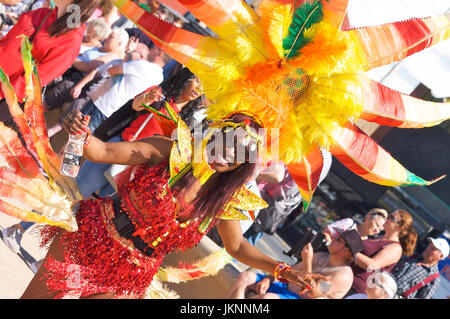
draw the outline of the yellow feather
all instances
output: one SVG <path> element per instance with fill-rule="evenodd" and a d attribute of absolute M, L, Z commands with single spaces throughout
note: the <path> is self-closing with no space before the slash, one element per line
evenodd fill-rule
<path fill-rule="evenodd" d="M 279 128 L 279 158 L 286 163 L 298 161 L 314 144 L 328 149 L 332 144 L 331 132 L 339 125 L 343 125 L 350 119 L 357 119 L 362 110 L 362 83 L 359 77 L 364 60 L 355 41 L 347 33 L 337 33 L 335 28 L 324 21 L 305 31 L 305 35 L 312 36 L 312 41 L 302 48 L 299 56 L 280 67 L 276 60 L 257 63 L 244 69 L 244 76 L 226 87 L 227 93 L 218 94 L 214 104 L 208 108 L 208 119 L 219 120 L 232 112 L 243 111 L 255 114 L 263 123 L 265 128 Z M 241 53 L 240 58 L 246 60 L 245 64 L 256 59 L 250 47 L 248 52 Z M 211 85 L 217 85 L 218 80 L 211 77 Z M 263 10 L 268 10 L 268 4 Z"/>
<path fill-rule="evenodd" d="M 233 42 L 235 46 L 235 54 L 242 62 L 244 66 L 249 66 L 253 65 L 257 63 L 264 62 L 270 59 L 270 54 L 264 41 L 262 36 L 263 32 L 260 24 L 255 24 L 250 26 L 241 34 L 234 39 Z"/>
<path fill-rule="evenodd" d="M 273 48 L 277 55 L 276 58 L 282 59 L 285 53 L 283 48 L 282 41 L 288 33 L 288 30 L 293 17 L 293 12 L 291 4 L 284 5 L 280 5 L 280 3 L 272 1 L 266 1 L 261 3 L 258 9 L 261 16 L 261 22 L 264 32 L 263 38 L 267 46 Z"/>

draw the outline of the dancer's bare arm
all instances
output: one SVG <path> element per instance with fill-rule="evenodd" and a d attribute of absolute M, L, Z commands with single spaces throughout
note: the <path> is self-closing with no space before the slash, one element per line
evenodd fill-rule
<path fill-rule="evenodd" d="M 170 138 L 163 136 L 155 136 L 131 142 L 114 142 L 116 143 L 103 142 L 92 135 L 90 142 L 84 149 L 83 156 L 87 159 L 94 162 L 111 164 L 134 165 L 147 163 L 153 166 L 159 164 L 169 157 L 173 142 Z"/>
<path fill-rule="evenodd" d="M 83 150 L 83 156 L 87 159 L 93 162 L 109 164 L 135 165 L 144 164 L 158 165 L 169 157 L 173 142 L 170 138 L 165 136 L 155 135 L 156 136 L 145 138 L 131 142 L 105 142 L 93 136 L 89 137 L 89 141 Z M 87 126 L 89 122 L 89 116 L 85 116 L 78 110 L 74 110 L 63 120 L 63 128 L 70 134 L 79 134 L 87 130 Z"/>
<path fill-rule="evenodd" d="M 249 266 L 260 269 L 266 272 L 271 273 L 278 262 L 265 254 L 253 246 L 242 236 L 242 232 L 239 221 L 229 220 L 222 220 L 216 225 L 223 243 L 228 253 L 241 262 Z M 286 279 L 303 287 L 311 286 L 314 287 L 317 280 L 328 280 L 327 277 L 316 274 L 297 271 L 292 269 L 284 271 L 283 275 Z"/>

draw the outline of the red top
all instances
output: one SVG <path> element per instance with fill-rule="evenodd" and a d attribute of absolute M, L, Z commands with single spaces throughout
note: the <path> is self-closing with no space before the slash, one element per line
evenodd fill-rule
<path fill-rule="evenodd" d="M 148 114 L 144 114 L 140 116 L 135 120 L 123 131 L 122 136 L 124 141 L 134 141 L 134 136 L 140 128 L 141 126 L 146 120 L 150 114 L 149 112 Z M 135 139 L 139 139 L 152 136 L 156 134 L 165 135 L 164 131 L 159 124 L 159 122 L 154 115 L 146 125 L 140 133 Z M 179 110 L 173 100 L 170 103 L 170 105 L 176 113 L 179 113 Z M 168 116 L 166 109 L 162 108 L 160 112 Z"/>
<path fill-rule="evenodd" d="M 210 223 L 205 233 L 199 231 L 199 225 L 203 222 L 201 218 L 183 222 L 174 220 L 180 218 L 185 219 L 189 217 L 187 212 L 176 214 L 176 205 L 167 184 L 169 179 L 168 160 L 157 166 L 151 167 L 144 165 L 132 167 L 119 175 L 125 174 L 124 182 L 132 175 L 135 175 L 130 182 L 118 183 L 122 209 L 131 219 L 142 240 L 155 249 L 151 257 L 145 255 L 132 246 L 131 242 L 119 236 L 113 223 L 114 215 L 110 198 L 81 201 L 76 217 L 79 228 L 77 232 L 65 232 L 61 239 L 65 252 L 63 262 L 50 257 L 47 265 L 50 272 L 46 279 L 47 289 L 59 293 L 56 298 L 60 297 L 69 291 L 85 296 L 101 293 L 114 293 L 118 297 L 140 298 L 152 281 L 167 254 L 172 252 L 188 250 L 196 246 L 205 235 L 216 223 L 217 219 Z M 68 286 L 68 274 L 73 273 L 74 263 L 77 270 L 76 285 Z M 51 239 L 51 228 L 43 228 L 44 243 Z M 155 239 L 158 244 L 153 246 Z"/>
<path fill-rule="evenodd" d="M 25 96 L 25 82 L 23 64 L 20 50 L 22 38 L 16 38 L 21 35 L 31 36 L 35 33 L 32 43 L 32 54 L 37 67 L 42 87 L 46 85 L 56 78 L 62 75 L 72 64 L 78 55 L 81 45 L 86 26 L 74 29 L 65 34 L 55 37 L 50 37 L 48 30 L 51 25 L 57 18 L 57 9 L 42 8 L 35 10 L 26 12 L 20 16 L 18 21 L 12 29 L 0 41 L 0 66 L 9 77 L 11 83 L 15 89 L 18 98 L 21 102 Z M 0 88 L 0 99 L 4 99 L 4 95 Z"/>

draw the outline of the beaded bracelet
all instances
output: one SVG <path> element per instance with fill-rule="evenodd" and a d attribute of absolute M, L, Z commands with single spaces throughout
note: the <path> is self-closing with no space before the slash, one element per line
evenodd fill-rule
<path fill-rule="evenodd" d="M 86 148 L 87 147 L 91 140 L 92 134 L 91 136 L 91 131 L 92 130 L 88 129 L 86 138 L 85 139 L 83 144 L 83 148 Z"/>
<path fill-rule="evenodd" d="M 288 265 L 284 262 L 279 262 L 275 267 L 273 271 L 273 275 L 274 279 L 280 282 L 285 283 L 288 281 L 282 277 L 283 272 L 289 269 L 291 269 L 291 266 Z"/>

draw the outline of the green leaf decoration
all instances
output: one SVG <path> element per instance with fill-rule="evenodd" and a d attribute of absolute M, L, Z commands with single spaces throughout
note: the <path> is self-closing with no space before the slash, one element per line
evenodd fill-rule
<path fill-rule="evenodd" d="M 303 37 L 304 31 L 308 29 L 315 24 L 319 22 L 323 19 L 322 5 L 320 1 L 317 1 L 313 3 L 306 3 L 298 8 L 296 10 L 294 14 L 293 19 L 288 31 L 289 31 L 288 35 L 283 39 L 283 47 L 287 52 L 284 58 L 288 59 L 297 56 L 299 50 L 313 39 Z"/>

